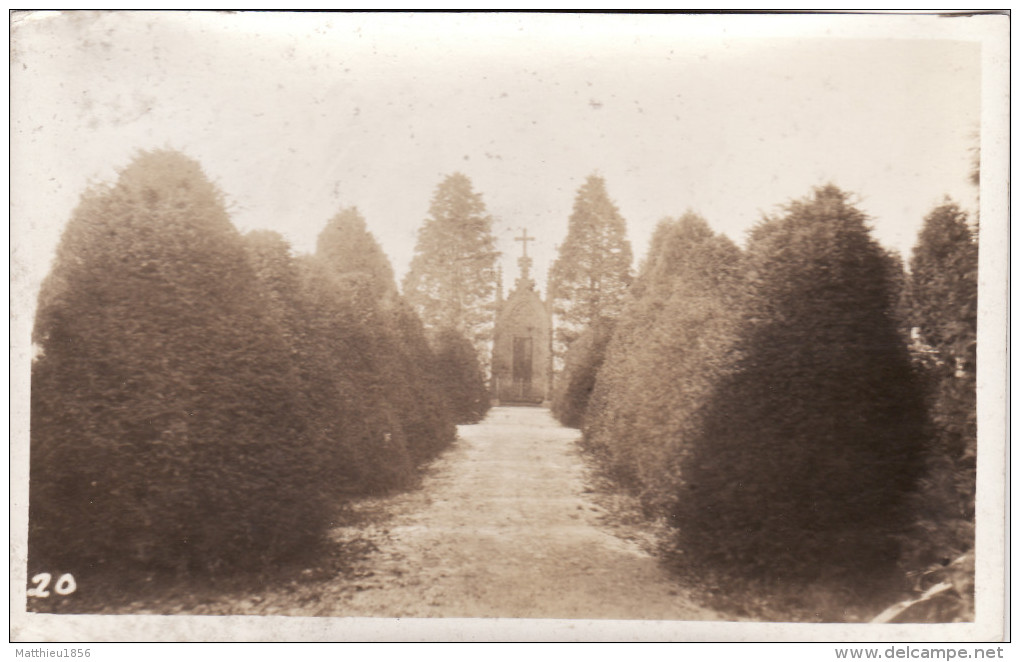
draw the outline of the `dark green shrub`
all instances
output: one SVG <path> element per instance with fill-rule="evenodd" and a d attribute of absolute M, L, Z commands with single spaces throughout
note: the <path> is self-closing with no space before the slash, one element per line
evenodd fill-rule
<path fill-rule="evenodd" d="M 376 339 L 380 329 L 369 327 L 353 308 L 353 294 L 316 258 L 293 259 L 283 238 L 274 233 L 261 231 L 246 234 L 246 244 L 258 277 L 271 302 L 269 309 L 284 330 L 300 381 L 300 412 L 319 451 L 315 465 L 309 470 L 321 473 L 320 479 L 334 496 L 382 492 L 408 485 L 414 475 L 402 428 L 378 385 L 380 353 Z"/>
<path fill-rule="evenodd" d="M 747 253 L 750 290 L 736 351 L 735 371 L 723 375 L 708 399 L 682 468 L 684 483 L 674 511 L 680 544 L 687 559 L 743 577 L 772 580 L 853 582 L 879 578 L 892 569 L 898 553 L 894 538 L 902 529 L 907 514 L 904 505 L 921 472 L 925 429 L 922 391 L 893 316 L 892 259 L 871 237 L 863 216 L 838 188 L 826 185 L 809 198 L 791 203 L 783 216 L 766 220 L 752 231 Z"/>
<path fill-rule="evenodd" d="M 272 320 L 239 236 L 229 221 L 220 196 L 196 163 L 173 151 L 141 153 L 121 174 L 116 185 L 86 192 L 64 232 L 54 266 L 41 291 L 34 335 L 41 354 L 33 364 L 29 551 L 33 564 L 63 561 L 74 566 L 133 563 L 199 569 L 228 569 L 272 559 L 309 544 L 319 536 L 331 514 L 318 483 L 307 476 L 316 459 L 295 399 L 298 383 L 280 327 Z"/>
<path fill-rule="evenodd" d="M 481 421 L 490 408 L 490 396 L 485 384 L 484 376 L 473 346 L 470 341 L 454 329 L 443 329 L 434 336 L 432 344 L 436 359 L 436 372 L 455 423 L 460 424 L 472 424 Z"/>
<path fill-rule="evenodd" d="M 428 343 L 422 322 L 411 306 L 399 298 L 387 312 L 389 333 L 388 340 L 391 350 L 387 352 L 386 379 L 388 398 L 402 424 L 407 440 L 408 448 L 414 461 L 420 463 L 430 460 L 451 444 L 457 434 L 454 421 L 444 394 L 435 355 Z"/>
<path fill-rule="evenodd" d="M 326 268 L 346 299 L 346 309 L 356 316 L 361 326 L 368 334 L 360 351 L 369 367 L 371 388 L 386 404 L 399 429 L 413 465 L 428 460 L 452 442 L 456 432 L 436 373 L 435 358 L 426 338 L 422 323 L 413 309 L 398 293 L 390 263 L 355 208 L 349 208 L 338 213 L 327 225 L 318 239 L 316 257 Z"/>
<path fill-rule="evenodd" d="M 581 428 L 585 421 L 586 414 L 599 371 L 604 361 L 607 347 L 612 336 L 613 323 L 604 319 L 584 330 L 572 343 L 564 356 L 564 368 L 555 381 L 551 410 L 553 415 L 559 422 L 568 427 Z"/>
<path fill-rule="evenodd" d="M 926 471 L 914 500 L 915 522 L 906 535 L 907 549 L 904 555 L 904 566 L 912 573 L 922 573 L 949 563 L 973 548 L 974 538 L 977 438 L 976 411 L 976 370 L 978 243 L 965 214 L 955 203 L 947 201 L 932 211 L 926 218 L 913 252 L 907 290 L 907 316 L 915 334 L 915 347 L 929 384 L 928 408 L 933 430 L 931 443 L 926 449 Z"/>
<path fill-rule="evenodd" d="M 388 371 L 393 350 L 386 321 L 370 288 L 358 280 L 339 277 L 333 268 L 317 256 L 300 260 L 306 300 L 315 312 L 311 313 L 314 348 L 309 351 L 322 368 L 313 372 L 320 378 L 323 411 L 329 412 L 329 407 L 349 410 L 351 425 L 329 430 L 334 441 L 354 450 L 357 470 L 356 490 L 362 493 L 378 493 L 408 487 L 415 477 L 413 452 L 398 400 L 393 399 L 392 389 L 402 381 L 394 382 Z M 328 385 L 331 380 L 336 384 L 332 390 Z M 346 380 L 337 377 L 344 374 L 350 377 Z"/>
<path fill-rule="evenodd" d="M 621 486 L 637 495 L 648 514 L 660 516 L 669 511 L 677 492 L 680 460 L 688 439 L 698 431 L 697 413 L 727 364 L 736 318 L 741 252 L 728 238 L 713 233 L 705 221 L 691 212 L 678 219 L 666 219 L 658 225 L 646 259 L 608 349 L 606 361 L 601 368 L 584 427 L 584 445 L 598 457 L 603 470 Z"/>
<path fill-rule="evenodd" d="M 397 294 L 395 279 L 391 264 L 374 237 L 368 230 L 364 219 L 355 206 L 341 210 L 329 220 L 317 238 L 316 254 L 334 273 L 350 283 L 356 283 L 384 302 L 389 303 Z"/>

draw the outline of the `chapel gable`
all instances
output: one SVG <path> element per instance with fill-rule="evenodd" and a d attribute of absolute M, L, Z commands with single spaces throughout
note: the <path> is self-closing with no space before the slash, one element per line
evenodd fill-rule
<path fill-rule="evenodd" d="M 548 307 L 535 289 L 535 283 L 530 277 L 531 258 L 527 257 L 527 242 L 535 239 L 525 233 L 515 239 L 523 243 L 523 256 L 518 260 L 520 275 L 505 302 L 498 299 L 493 341 L 492 372 L 492 394 L 498 404 L 547 404 L 551 398 L 552 374 L 551 329 L 551 315 Z"/>

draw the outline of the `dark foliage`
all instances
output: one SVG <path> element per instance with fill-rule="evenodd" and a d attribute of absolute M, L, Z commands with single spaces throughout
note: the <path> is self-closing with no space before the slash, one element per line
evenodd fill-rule
<path fill-rule="evenodd" d="M 455 428 L 443 395 L 443 388 L 436 374 L 436 359 L 427 341 L 423 324 L 414 310 L 398 293 L 389 261 L 355 209 L 346 209 L 334 217 L 320 235 L 317 245 L 317 258 L 327 269 L 346 302 L 345 307 L 354 313 L 367 336 L 361 352 L 366 365 L 365 384 L 384 401 L 399 430 L 413 465 L 429 459 L 449 444 L 455 436 Z"/>
<path fill-rule="evenodd" d="M 662 516 L 675 500 L 680 473 L 679 465 L 687 440 L 698 431 L 697 413 L 728 364 L 739 301 L 741 252 L 728 238 L 714 234 L 704 220 L 691 212 L 681 218 L 661 221 L 653 237 L 647 258 L 631 290 L 631 298 L 620 319 L 599 375 L 584 427 L 584 444 L 598 459 L 604 472 L 622 487 L 638 496 L 649 515 Z"/>
<path fill-rule="evenodd" d="M 33 365 L 30 506 L 30 563 L 67 563 L 77 567 L 128 564 L 211 570 L 237 568 L 272 559 L 309 544 L 321 534 L 331 513 L 311 473 L 317 459 L 296 398 L 298 382 L 283 333 L 257 283 L 240 238 L 227 217 L 220 195 L 195 162 L 168 150 L 140 154 L 122 173 L 115 186 L 89 191 L 78 205 L 61 240 L 55 264 L 41 291 L 34 338 L 42 353 Z"/>
<path fill-rule="evenodd" d="M 604 178 L 592 174 L 577 192 L 568 226 L 568 234 L 549 273 L 548 293 L 556 319 L 554 353 L 561 360 L 569 347 L 584 329 L 618 316 L 624 303 L 626 290 L 631 281 L 632 250 L 626 235 L 626 222 L 606 191 Z"/>
<path fill-rule="evenodd" d="M 890 281 L 891 259 L 871 237 L 863 216 L 836 187 L 826 185 L 809 198 L 791 203 L 784 216 L 767 220 L 752 231 L 748 249 L 750 295 L 736 348 L 736 369 L 719 380 L 705 406 L 701 423 L 683 463 L 684 484 L 675 509 L 679 540 L 688 559 L 746 577 L 803 582 L 847 582 L 880 577 L 894 566 L 898 551 L 894 539 L 906 520 L 904 505 L 922 470 L 924 435 L 924 404 L 917 378 L 892 315 L 894 293 Z"/>
<path fill-rule="evenodd" d="M 436 358 L 436 373 L 442 385 L 446 400 L 456 424 L 472 424 L 481 421 L 490 408 L 490 397 L 485 384 L 484 376 L 472 344 L 463 336 L 453 329 L 443 329 L 435 335 L 432 343 Z"/>
<path fill-rule="evenodd" d="M 940 363 L 952 372 L 974 373 L 976 365 L 977 272 L 978 262 L 978 243 L 967 221 L 967 216 L 955 203 L 947 202 L 935 209 L 926 217 L 910 262 L 909 301 L 911 320 L 923 342 L 936 350 Z"/>
<path fill-rule="evenodd" d="M 390 347 L 382 373 L 387 399 L 395 409 L 404 431 L 411 457 L 417 464 L 431 459 L 450 444 L 456 435 L 453 417 L 446 402 L 435 356 L 428 342 L 422 322 L 410 305 L 400 299 L 393 308 L 387 311 L 389 334 L 380 341 Z"/>
<path fill-rule="evenodd" d="M 363 218 L 355 207 L 343 209 L 330 220 L 317 238 L 316 255 L 346 280 L 358 282 L 379 298 L 393 298 L 397 292 L 392 266 L 376 240 L 368 230 Z"/>
<path fill-rule="evenodd" d="M 321 473 L 323 483 L 334 496 L 380 492 L 408 485 L 414 475 L 402 428 L 392 407 L 383 396 L 378 385 L 377 331 L 359 311 L 349 285 L 338 282 L 331 271 L 315 258 L 292 259 L 285 240 L 274 233 L 261 231 L 246 235 L 247 248 L 258 278 L 272 303 L 270 309 L 284 331 L 300 382 L 300 413 L 320 450 L 313 469 Z"/>
<path fill-rule="evenodd" d="M 554 416 L 559 422 L 568 427 L 581 428 L 585 421 L 585 417 L 596 381 L 597 376 L 605 358 L 607 347 L 612 336 L 613 324 L 610 320 L 603 319 L 581 333 L 570 346 L 564 358 L 564 368 L 556 380 L 551 409 Z"/>
<path fill-rule="evenodd" d="M 903 563 L 911 573 L 921 574 L 943 566 L 973 548 L 975 507 L 977 436 L 976 413 L 976 363 L 978 243 L 965 214 L 956 204 L 946 201 L 927 216 L 913 252 L 907 291 L 907 315 L 915 333 L 915 354 L 924 368 L 929 384 L 929 411 L 934 433 L 927 451 L 927 470 L 915 500 L 916 521 L 906 537 L 908 544 Z"/>
<path fill-rule="evenodd" d="M 454 173 L 444 178 L 437 188 L 430 205 L 429 214 L 418 232 L 415 254 L 402 284 L 404 296 L 430 332 L 446 328 L 456 328 L 472 342 L 478 355 L 485 355 L 491 338 L 493 314 L 493 297 L 496 281 L 496 260 L 499 254 L 492 231 L 492 219 L 488 214 L 480 193 L 475 192 L 469 178 L 461 173 Z"/>

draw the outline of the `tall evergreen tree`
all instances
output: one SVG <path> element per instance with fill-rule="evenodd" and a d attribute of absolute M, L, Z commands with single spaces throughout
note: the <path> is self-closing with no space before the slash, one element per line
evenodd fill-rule
<path fill-rule="evenodd" d="M 446 328 L 455 329 L 471 341 L 479 356 L 487 356 L 493 321 L 493 296 L 495 288 L 497 252 L 492 231 L 492 219 L 487 213 L 481 194 L 475 192 L 468 177 L 458 172 L 446 177 L 437 188 L 431 203 L 428 217 L 418 232 L 415 254 L 402 284 L 404 295 L 430 332 Z"/>
<path fill-rule="evenodd" d="M 559 255 L 550 270 L 548 292 L 556 319 L 556 340 L 554 347 L 557 356 L 562 357 L 565 351 L 584 329 L 601 321 L 615 319 L 622 310 L 625 292 L 631 281 L 632 250 L 626 235 L 625 221 L 608 195 L 603 177 L 591 174 L 578 191 L 569 221 L 567 238 L 559 248 Z"/>
<path fill-rule="evenodd" d="M 978 247 L 976 239 L 967 221 L 967 216 L 956 203 L 948 201 L 934 209 L 926 218 L 910 261 L 911 273 L 909 283 L 910 317 L 922 340 L 936 350 L 942 360 L 952 369 L 974 373 L 976 361 L 976 340 Z"/>
<path fill-rule="evenodd" d="M 832 185 L 817 189 L 812 197 L 791 203 L 783 216 L 766 220 L 752 231 L 747 251 L 750 292 L 734 351 L 736 367 L 716 383 L 682 466 L 684 489 L 675 506 L 675 521 L 687 557 L 742 575 L 774 580 L 841 583 L 879 577 L 893 569 L 898 553 L 896 541 L 908 514 L 904 506 L 921 472 L 924 434 L 924 405 L 921 387 L 892 313 L 895 295 L 890 272 L 893 262 L 870 235 L 864 214 L 852 205 L 847 195 Z"/>
<path fill-rule="evenodd" d="M 64 232 L 54 265 L 42 289 L 34 334 L 42 353 L 33 366 L 30 504 L 30 552 L 36 561 L 63 559 L 79 568 L 102 563 L 224 569 L 264 560 L 303 546 L 320 534 L 331 515 L 320 486 L 307 472 L 315 456 L 296 398 L 297 382 L 286 344 L 223 205 L 222 196 L 193 161 L 176 152 L 158 151 L 140 154 L 112 185 L 85 194 Z"/>
<path fill-rule="evenodd" d="M 976 403 L 976 361 L 978 282 L 978 242 L 965 213 L 954 203 L 947 200 L 927 216 L 913 251 L 907 293 L 909 322 L 922 346 L 929 380 L 929 413 L 934 429 L 932 444 L 927 450 L 927 471 L 917 498 L 917 521 L 911 537 L 918 546 L 905 555 L 905 564 L 912 570 L 924 570 L 929 564 L 944 564 L 973 547 L 977 440 Z"/>

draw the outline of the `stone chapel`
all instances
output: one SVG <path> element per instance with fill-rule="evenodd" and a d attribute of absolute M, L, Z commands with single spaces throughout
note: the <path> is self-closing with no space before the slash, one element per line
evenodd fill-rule
<path fill-rule="evenodd" d="M 502 280 L 498 283 L 491 369 L 493 398 L 497 404 L 548 405 L 552 396 L 552 325 L 551 310 L 535 289 L 535 282 L 529 277 L 532 260 L 527 254 L 527 242 L 535 240 L 525 232 L 514 239 L 523 243 L 523 254 L 518 260 L 520 275 L 508 297 L 503 301 Z"/>

